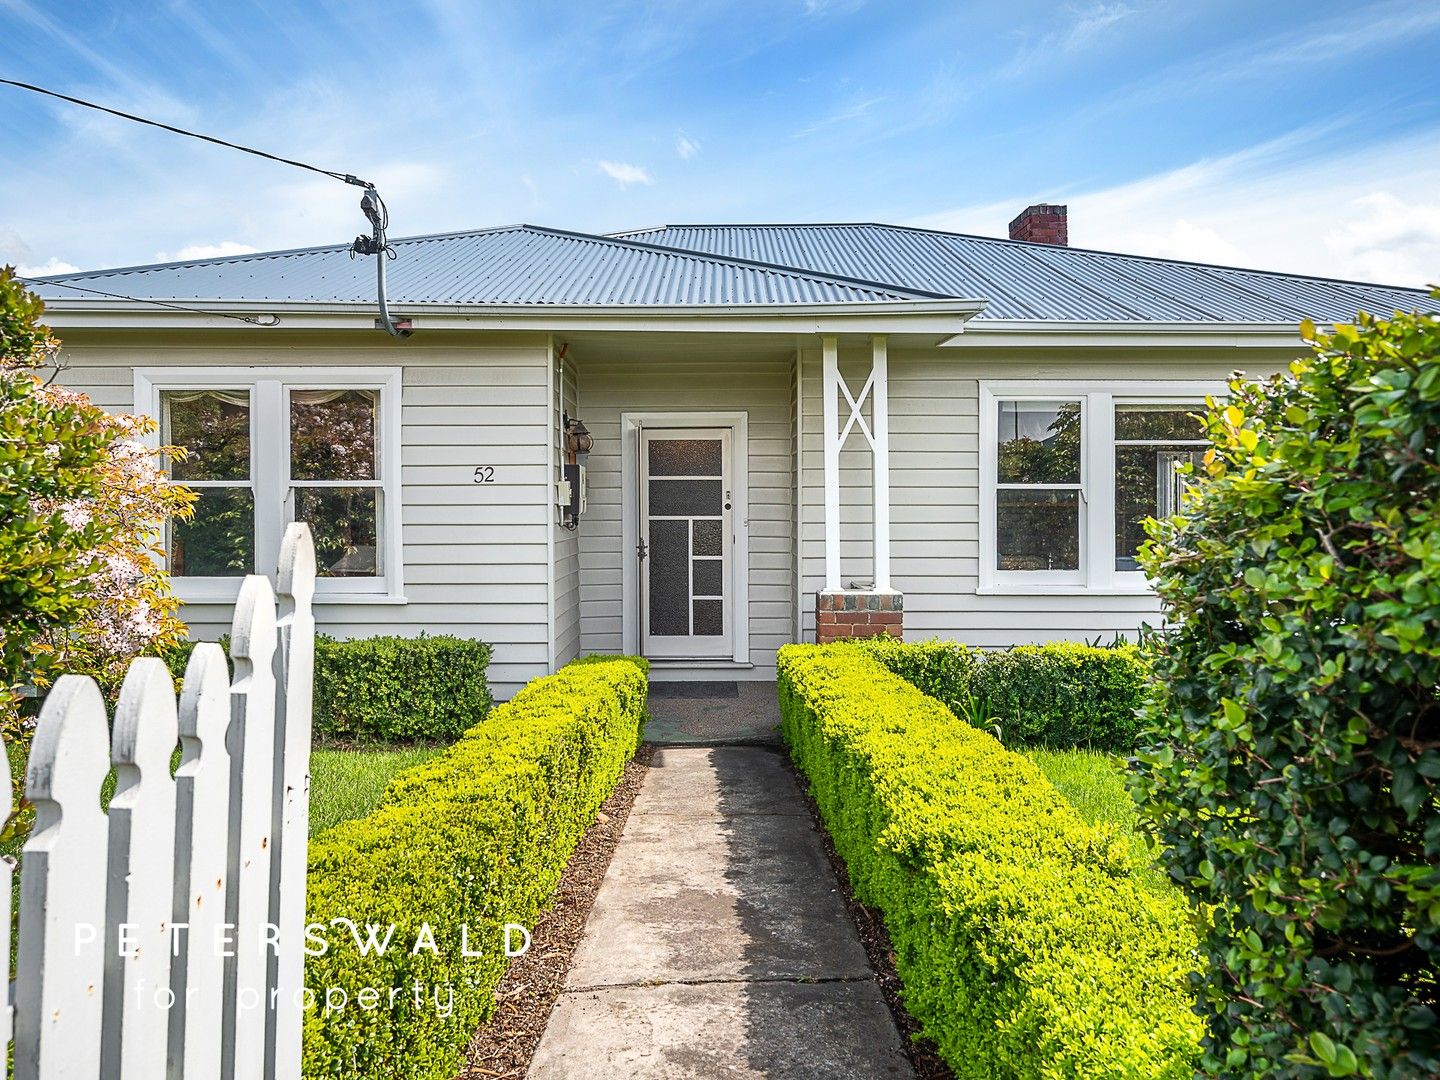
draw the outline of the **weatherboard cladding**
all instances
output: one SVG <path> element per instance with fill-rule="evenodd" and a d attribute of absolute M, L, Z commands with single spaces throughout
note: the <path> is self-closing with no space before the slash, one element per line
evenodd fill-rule
<path fill-rule="evenodd" d="M 391 241 L 397 256 L 387 266 L 387 290 L 392 304 L 571 306 L 768 305 L 902 301 L 935 298 L 933 294 L 887 285 L 852 281 L 801 269 L 755 265 L 702 253 L 674 251 L 629 241 L 523 226 Z M 65 288 L 65 284 L 147 300 L 272 302 L 369 303 L 375 298 L 375 268 L 371 258 L 351 258 L 347 247 L 340 246 L 258 254 L 56 276 L 35 287 L 47 299 L 74 299 L 94 295 Z"/>
<path fill-rule="evenodd" d="M 829 225 L 719 225 L 669 226 L 616 235 L 674 248 L 798 267 L 955 296 L 980 296 L 988 301 L 976 321 L 999 320 L 1209 322 L 1296 322 L 1306 317 L 1325 322 L 1352 320 L 1359 309 L 1386 315 L 1398 309 L 1435 309 L 1435 303 L 1424 291 L 1020 242 L 878 224 L 837 224 Z"/>

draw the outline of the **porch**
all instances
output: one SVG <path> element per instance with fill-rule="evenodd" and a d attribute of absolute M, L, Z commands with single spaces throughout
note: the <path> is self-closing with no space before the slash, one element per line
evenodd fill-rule
<path fill-rule="evenodd" d="M 872 621 L 862 598 L 848 612 L 826 611 L 820 615 L 822 634 L 899 633 L 901 601 L 891 588 L 889 469 L 889 340 L 885 335 L 650 336 L 575 335 L 557 355 L 557 411 L 583 419 L 594 440 L 586 475 L 586 508 L 573 534 L 557 534 L 557 580 L 568 580 L 564 563 L 573 545 L 574 589 L 561 589 L 575 609 L 577 653 L 621 652 L 649 657 L 654 681 L 773 681 L 776 649 L 790 641 L 815 640 L 817 594 L 864 594 L 886 614 Z"/>

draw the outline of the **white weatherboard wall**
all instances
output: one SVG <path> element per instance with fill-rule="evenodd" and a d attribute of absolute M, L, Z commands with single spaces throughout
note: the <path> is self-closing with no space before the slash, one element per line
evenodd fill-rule
<path fill-rule="evenodd" d="M 622 648 L 622 559 L 635 557 L 635 552 L 622 550 L 622 513 L 635 513 L 634 507 L 622 508 L 621 413 L 746 413 L 748 421 L 750 669 L 703 670 L 696 677 L 774 679 L 777 648 L 793 640 L 795 600 L 793 591 L 794 567 L 793 351 L 768 351 L 762 358 L 738 345 L 731 350 L 676 347 L 627 357 L 572 348 L 579 370 L 581 414 L 594 437 L 594 450 L 589 461 L 589 508 L 580 525 L 581 652 L 619 652 Z M 655 673 L 663 678 L 664 667 L 656 664 Z"/>
<path fill-rule="evenodd" d="M 1250 349 L 1061 350 L 1033 348 L 988 348 L 904 349 L 891 344 L 889 363 L 892 585 L 904 595 L 904 634 L 909 641 L 938 637 L 990 648 L 1057 640 L 1111 640 L 1117 635 L 1133 636 L 1142 623 L 1158 623 L 1158 604 L 1153 595 L 1072 594 L 986 595 L 979 593 L 979 386 L 981 380 L 1033 380 L 1037 386 L 1088 380 L 1222 380 L 1239 368 L 1257 376 L 1283 369 L 1294 351 Z M 814 596 L 824 582 L 821 360 L 818 344 L 801 353 L 803 406 L 802 581 L 799 609 L 806 640 L 814 640 Z M 841 461 L 841 585 L 871 577 L 871 486 L 868 451 L 862 437 L 853 431 Z M 868 348 L 856 345 L 841 347 L 840 371 L 857 395 L 868 371 Z"/>
<path fill-rule="evenodd" d="M 90 394 L 97 404 L 118 411 L 134 411 L 133 368 L 224 367 L 315 368 L 321 380 L 324 367 L 402 367 L 402 490 L 403 604 L 339 603 L 317 598 L 318 631 L 340 637 L 446 634 L 482 639 L 495 647 L 489 676 L 497 697 L 507 698 L 526 681 L 547 672 L 550 646 L 548 532 L 553 511 L 552 443 L 556 426 L 547 336 L 432 332 L 394 343 L 376 331 L 314 334 L 237 331 L 159 337 L 94 333 L 65 330 L 65 382 Z M 190 604 L 181 611 L 196 638 L 213 640 L 228 629 L 228 604 Z M 494 483 L 473 483 L 476 467 L 494 467 Z"/>
<path fill-rule="evenodd" d="M 556 668 L 578 657 L 580 648 L 580 548 L 578 530 L 565 528 L 560 524 L 561 516 L 552 498 L 552 519 L 554 523 L 554 541 L 553 564 L 554 596 L 553 627 Z M 579 409 L 576 370 L 573 360 L 566 358 L 555 358 L 555 403 L 552 441 L 555 449 L 554 480 L 561 479 L 561 465 L 565 460 L 565 439 L 561 424 L 564 416 L 585 419 Z"/>

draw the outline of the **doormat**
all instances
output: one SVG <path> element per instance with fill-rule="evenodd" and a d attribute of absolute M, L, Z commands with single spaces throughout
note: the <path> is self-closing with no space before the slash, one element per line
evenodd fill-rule
<path fill-rule="evenodd" d="M 733 698 L 738 697 L 738 681 L 696 682 L 661 682 L 651 681 L 649 685 L 649 698 L 654 699 L 682 699 Z"/>

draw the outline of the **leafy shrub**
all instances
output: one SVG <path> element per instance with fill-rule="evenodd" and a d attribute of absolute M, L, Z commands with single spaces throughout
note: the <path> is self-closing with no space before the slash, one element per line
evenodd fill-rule
<path fill-rule="evenodd" d="M 332 930 L 330 952 L 307 959 L 306 978 L 320 1000 L 305 1016 L 304 1073 L 307 1077 L 453 1078 L 474 1028 L 494 1011 L 493 991 L 506 967 L 501 929 L 506 922 L 529 927 L 554 890 L 569 857 L 638 746 L 648 684 L 642 668 L 622 657 L 602 662 L 569 665 L 551 676 L 535 680 L 436 758 L 395 776 L 379 809 L 367 817 L 343 823 L 311 840 L 308 920 L 329 925 L 332 918 L 396 928 L 393 948 L 365 955 Z M 325 1011 L 325 993 L 334 986 L 349 991 L 349 1008 Z M 433 930 L 438 953 L 411 948 L 424 923 Z M 380 987 L 378 1008 L 361 1008 L 355 996 L 365 987 Z M 453 1011 L 442 1016 L 428 995 L 454 990 Z M 483 957 L 461 957 L 461 928 L 467 928 L 470 950 L 483 949 Z M 419 982 L 425 1004 L 416 1004 L 413 987 Z"/>
<path fill-rule="evenodd" d="M 884 669 L 872 656 L 849 645 L 789 646 L 778 654 L 783 737 L 817 800 L 822 819 L 846 865 L 858 899 L 881 910 L 895 948 L 904 1002 L 960 1078 L 1192 1077 L 1201 1034 L 1188 985 L 1197 937 L 1179 895 L 1161 896 L 1138 879 L 1124 843 L 1111 830 L 1087 825 L 1033 763 L 959 720 L 942 704 Z"/>
<path fill-rule="evenodd" d="M 342 641 L 327 637 L 317 638 L 314 695 L 316 735 L 348 739 L 393 741 L 419 739 L 453 740 L 487 713 L 494 701 L 485 676 L 493 647 L 483 642 L 457 636 L 421 636 L 416 638 L 378 637 Z"/>
<path fill-rule="evenodd" d="M 316 636 L 313 731 L 317 737 L 360 742 L 453 741 L 488 712 L 494 701 L 485 675 L 493 647 L 481 641 L 444 635 L 422 636 L 412 638 L 390 636 L 345 640 L 320 635 Z M 174 678 L 180 679 L 195 643 L 187 641 L 162 655 Z M 219 640 L 228 653 L 228 635 Z"/>
<path fill-rule="evenodd" d="M 1212 403 L 1204 422 L 1215 448 L 1206 456 L 1206 478 L 1179 518 L 1155 524 L 1142 559 L 1176 628 L 1152 646 L 1158 684 L 1147 714 L 1161 746 L 1146 756 L 1136 795 L 1168 850 L 1171 873 L 1216 912 L 1205 943 L 1210 973 L 1199 985 L 1209 1025 L 1208 1066 L 1231 1077 L 1367 1076 L 1384 1079 L 1440 1075 L 1440 800 L 1440 703 L 1440 318 L 1400 316 L 1337 327 L 1332 337 L 1305 326 L 1315 353 L 1292 364 L 1289 373 L 1260 383 L 1233 382 L 1228 403 Z"/>
<path fill-rule="evenodd" d="M 961 718 L 986 729 L 998 723 L 1004 742 L 1014 745 L 1041 745 L 1058 748 L 1076 747 L 1128 751 L 1136 746 L 1141 726 L 1137 713 L 1143 699 L 1146 669 L 1135 646 L 1123 644 L 1107 648 L 1070 643 L 1019 646 L 1006 650 L 979 650 L 955 642 L 933 641 L 906 643 L 878 637 L 860 644 L 885 666 L 927 694 L 944 702 Z"/>

